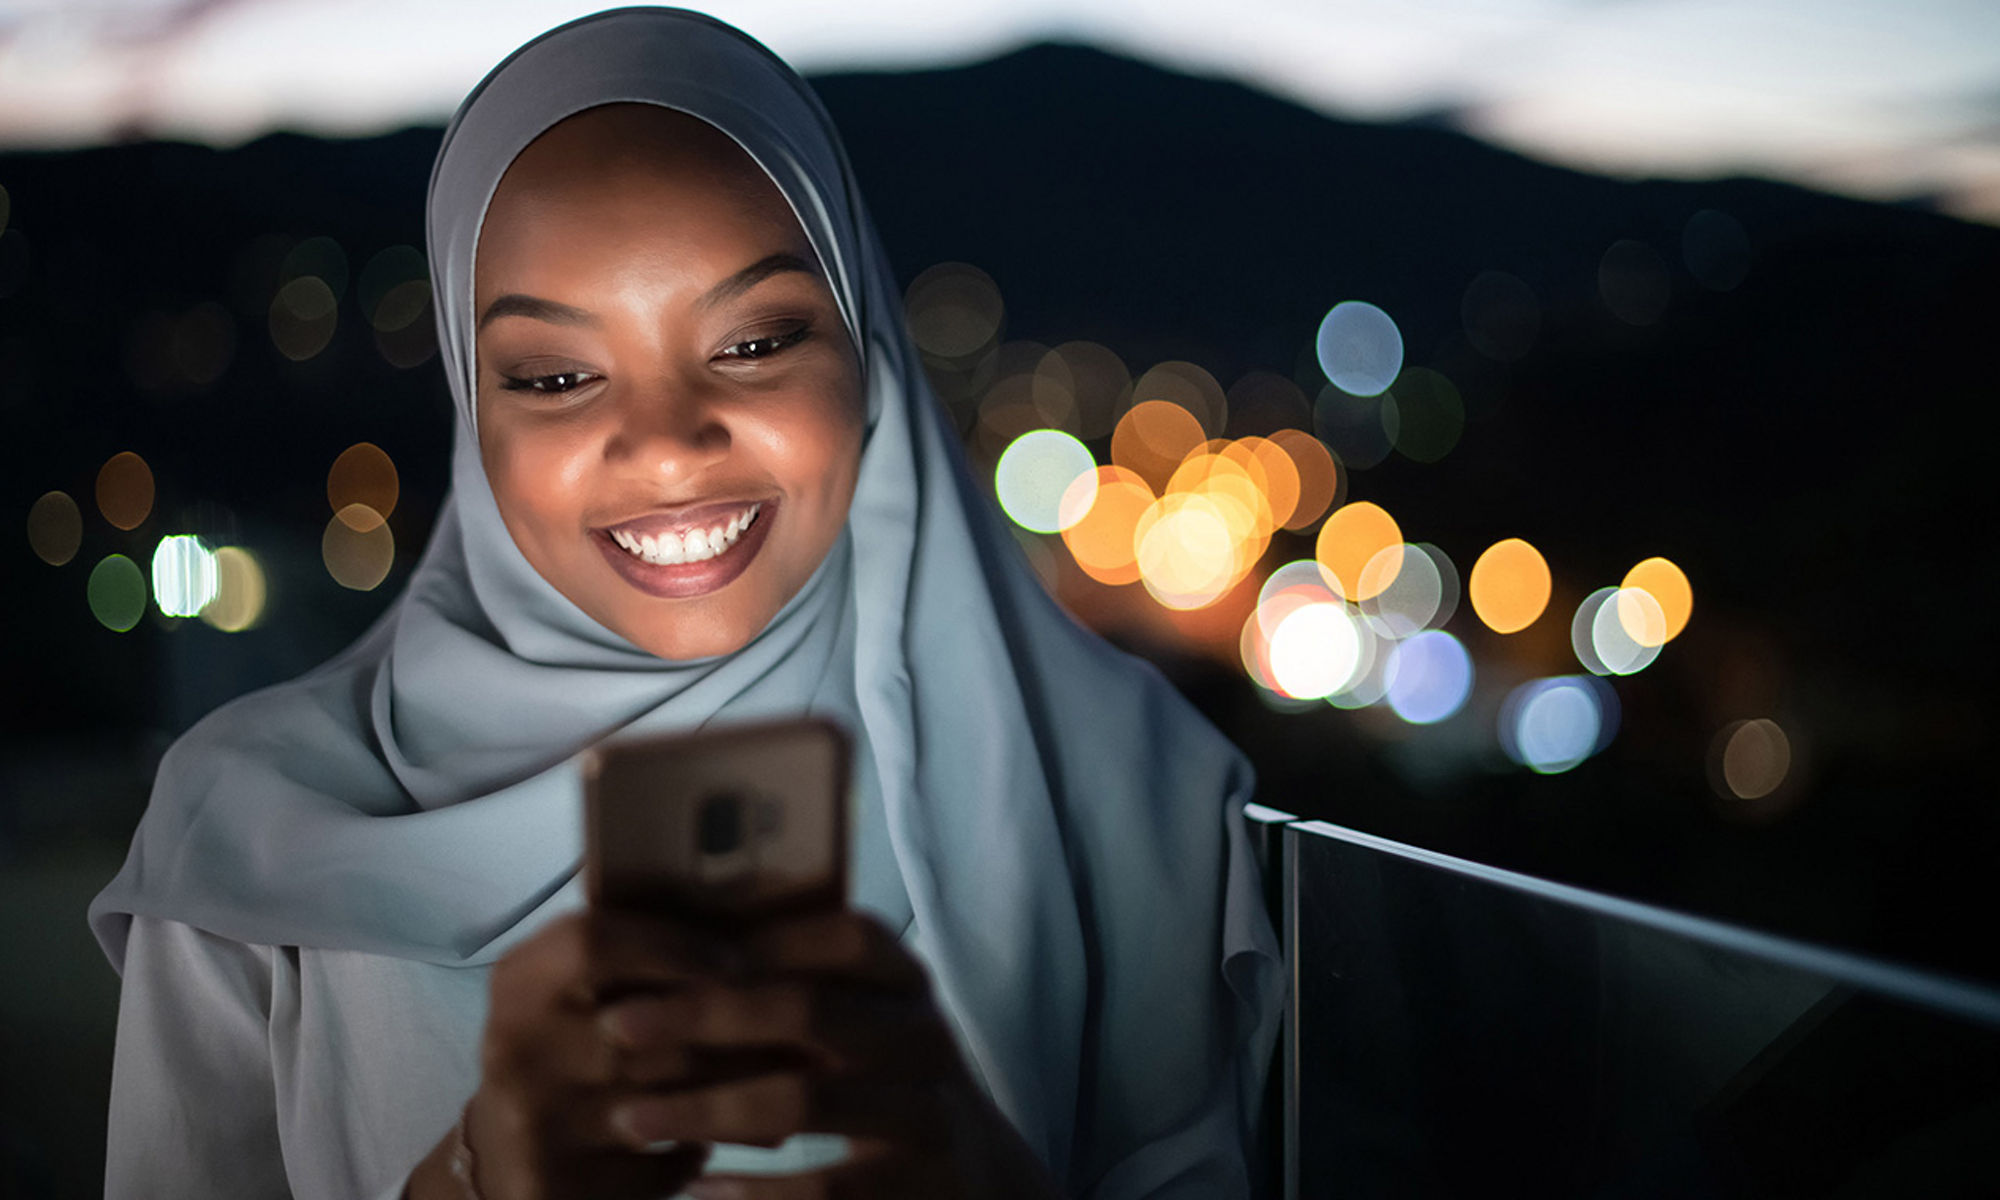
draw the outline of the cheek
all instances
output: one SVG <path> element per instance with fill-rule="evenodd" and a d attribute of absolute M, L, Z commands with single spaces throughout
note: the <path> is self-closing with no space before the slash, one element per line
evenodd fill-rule
<path fill-rule="evenodd" d="M 580 507 L 585 458 L 559 439 L 546 436 L 547 430 L 532 435 L 504 429 L 490 431 L 490 441 L 481 449 L 487 475 L 504 520 L 517 532 L 559 523 L 568 524 Z"/>

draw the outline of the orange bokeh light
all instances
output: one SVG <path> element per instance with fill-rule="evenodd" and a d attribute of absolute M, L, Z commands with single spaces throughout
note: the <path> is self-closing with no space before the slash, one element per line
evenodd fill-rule
<path fill-rule="evenodd" d="M 1497 633 L 1511 634 L 1532 625 L 1547 608 L 1552 588 L 1552 578 L 1547 563 L 1539 551 L 1525 540 L 1509 537 L 1489 547 L 1474 564 L 1468 582 L 1468 595 L 1478 617 Z"/>
<path fill-rule="evenodd" d="M 1333 503 L 1338 491 L 1338 473 L 1332 456 L 1323 443 L 1310 434 L 1300 430 L 1282 429 L 1273 433 L 1269 440 L 1282 450 L 1293 465 L 1298 481 L 1298 494 L 1293 510 L 1282 526 L 1291 530 L 1302 530 L 1320 517 Z"/>
<path fill-rule="evenodd" d="M 1647 631 L 1643 635 L 1636 629 L 1643 624 L 1635 619 L 1629 619 L 1623 604 L 1620 609 L 1620 620 L 1642 645 L 1657 645 L 1673 639 L 1685 628 L 1691 615 L 1693 602 L 1691 586 L 1685 574 L 1676 564 L 1662 557 L 1653 557 L 1638 563 L 1627 573 L 1620 587 L 1627 589 L 1640 589 L 1652 596 L 1659 605 L 1664 618 L 1664 629 Z"/>
<path fill-rule="evenodd" d="M 1156 492 L 1163 491 L 1176 469 L 1189 454 L 1205 444 L 1206 435 L 1199 420 L 1185 408 L 1167 401 L 1148 400 L 1135 405 L 1119 420 L 1111 438 L 1111 456 L 1114 464 L 1136 473 Z"/>
<path fill-rule="evenodd" d="M 1127 468 L 1112 465 L 1099 467 L 1095 472 L 1097 489 L 1088 509 L 1079 520 L 1062 530 L 1061 536 L 1079 567 L 1092 578 L 1106 584 L 1123 585 L 1139 580 L 1134 537 L 1140 518 L 1154 502 L 1154 494 L 1143 478 Z M 1066 515 L 1072 503 L 1071 493 L 1079 497 L 1087 492 L 1090 477 L 1084 476 L 1073 483 L 1062 504 Z"/>
<path fill-rule="evenodd" d="M 110 524 L 121 530 L 132 530 L 145 521 L 152 511 L 155 498 L 155 480 L 149 466 L 137 453 L 124 451 L 114 455 L 103 464 L 96 479 L 95 496 L 101 513 Z"/>
<path fill-rule="evenodd" d="M 1301 493 L 1299 469 L 1284 448 L 1269 439 L 1253 436 L 1231 443 L 1224 454 L 1243 465 L 1261 480 L 1261 487 L 1272 515 L 1273 524 L 1279 527 L 1286 527 L 1299 504 Z"/>
<path fill-rule="evenodd" d="M 1394 518 L 1379 506 L 1365 501 L 1347 504 L 1328 517 L 1318 536 L 1315 556 L 1329 588 L 1343 598 L 1356 602 L 1373 597 L 1393 582 L 1400 570 L 1403 535 Z M 1369 570 L 1371 560 L 1376 562 L 1375 569 Z"/>

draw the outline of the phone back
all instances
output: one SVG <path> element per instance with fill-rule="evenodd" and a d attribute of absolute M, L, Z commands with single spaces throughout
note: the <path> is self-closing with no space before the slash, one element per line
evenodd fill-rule
<path fill-rule="evenodd" d="M 850 744 L 846 733 L 828 721 L 808 719 L 713 728 L 701 733 L 609 741 L 587 752 L 583 763 L 586 794 L 586 889 L 593 904 L 632 909 L 662 910 L 723 924 L 751 921 L 778 913 L 845 904 Z"/>

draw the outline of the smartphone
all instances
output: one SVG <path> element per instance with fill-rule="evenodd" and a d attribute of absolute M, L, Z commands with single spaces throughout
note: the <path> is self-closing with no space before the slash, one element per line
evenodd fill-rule
<path fill-rule="evenodd" d="M 586 833 L 585 888 L 591 905 L 667 913 L 727 928 L 752 924 L 772 916 L 846 905 L 851 738 L 839 725 L 810 717 L 713 727 L 694 733 L 610 739 L 583 754 Z"/>

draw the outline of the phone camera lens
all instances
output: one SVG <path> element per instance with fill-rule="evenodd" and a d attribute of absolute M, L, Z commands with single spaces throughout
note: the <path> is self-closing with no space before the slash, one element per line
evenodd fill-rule
<path fill-rule="evenodd" d="M 741 797 L 733 793 L 724 792 L 709 796 L 702 803 L 698 823 L 698 843 L 700 852 L 706 855 L 725 855 L 737 850 L 743 842 L 744 827 L 744 803 Z"/>

